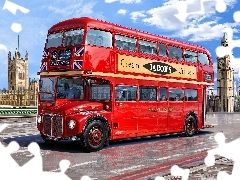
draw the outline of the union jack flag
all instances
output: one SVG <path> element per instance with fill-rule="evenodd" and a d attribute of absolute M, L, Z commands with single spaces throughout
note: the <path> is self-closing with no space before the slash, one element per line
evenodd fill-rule
<path fill-rule="evenodd" d="M 84 52 L 84 47 L 75 47 L 75 56 L 82 56 Z"/>
<path fill-rule="evenodd" d="M 83 64 L 83 60 L 74 60 L 73 65 L 73 69 L 81 69 Z"/>
<path fill-rule="evenodd" d="M 41 67 L 40 66 L 41 71 L 46 71 L 47 69 L 47 62 L 42 62 Z"/>
<path fill-rule="evenodd" d="M 45 49 L 43 52 L 43 57 L 47 57 L 49 55 L 49 51 Z"/>

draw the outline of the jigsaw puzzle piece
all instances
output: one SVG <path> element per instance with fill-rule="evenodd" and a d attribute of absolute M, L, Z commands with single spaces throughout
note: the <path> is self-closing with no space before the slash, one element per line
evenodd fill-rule
<path fill-rule="evenodd" d="M 174 176 L 181 176 L 181 179 L 184 180 L 188 180 L 190 172 L 190 170 L 189 169 L 185 169 L 181 168 L 177 165 L 175 165 L 171 167 L 171 175 Z"/>

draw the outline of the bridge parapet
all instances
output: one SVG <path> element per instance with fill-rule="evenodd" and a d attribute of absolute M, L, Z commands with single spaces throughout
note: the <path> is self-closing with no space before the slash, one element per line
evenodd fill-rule
<path fill-rule="evenodd" d="M 17 117 L 32 117 L 36 116 L 37 112 L 37 107 L 35 106 L 0 106 L 0 118 Z"/>

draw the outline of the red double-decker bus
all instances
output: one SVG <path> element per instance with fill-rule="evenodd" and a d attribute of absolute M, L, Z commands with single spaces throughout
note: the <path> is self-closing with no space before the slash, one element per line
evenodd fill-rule
<path fill-rule="evenodd" d="M 54 25 L 49 29 L 41 63 L 39 87 L 37 126 L 45 142 L 57 142 L 63 139 L 79 140 L 83 149 L 89 152 L 100 150 L 112 140 L 174 133 L 183 133 L 187 136 L 192 136 L 204 127 L 206 100 L 205 95 L 207 86 L 212 86 L 214 81 L 213 65 L 210 53 L 203 47 L 148 33 L 92 18 L 83 17 L 63 21 Z"/>

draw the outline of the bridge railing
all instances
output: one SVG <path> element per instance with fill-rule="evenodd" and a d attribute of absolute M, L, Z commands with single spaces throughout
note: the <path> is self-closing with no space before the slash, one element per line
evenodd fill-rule
<path fill-rule="evenodd" d="M 36 116 L 37 112 L 37 106 L 10 106 L 6 105 L 2 106 L 1 104 L 0 109 L 0 118 L 18 117 L 32 117 Z"/>

